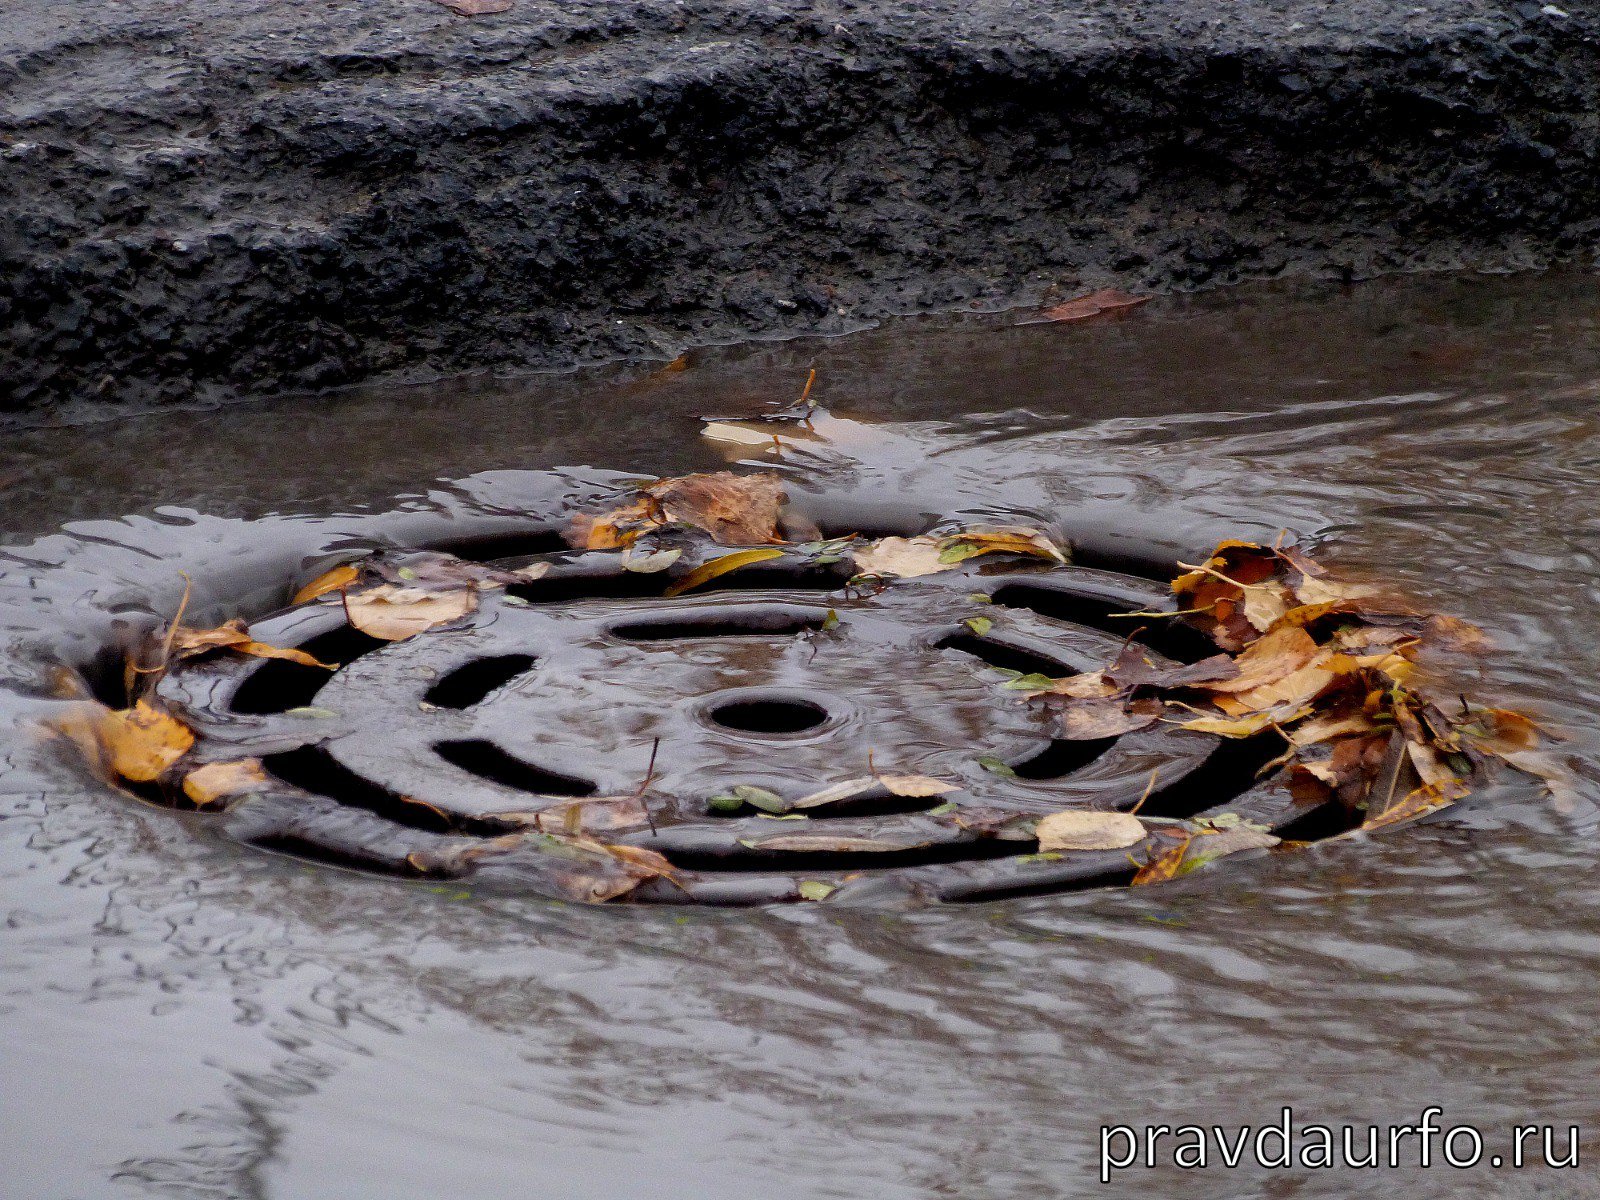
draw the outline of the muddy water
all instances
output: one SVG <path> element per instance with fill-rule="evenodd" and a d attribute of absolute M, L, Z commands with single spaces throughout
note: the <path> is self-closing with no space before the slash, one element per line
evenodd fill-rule
<path fill-rule="evenodd" d="M 1255 289 L 1151 304 L 1117 322 L 1025 328 L 993 315 L 908 322 L 835 341 L 701 351 L 684 372 L 621 368 L 558 378 L 458 380 L 255 408 L 38 424 L 8 432 L 4 633 L 8 754 L 0 786 L 0 1121 L 4 1196 L 1000 1197 L 1111 1194 L 1406 1196 L 1600 1195 L 1590 1161 L 1600 1155 L 1600 766 L 1595 489 L 1600 483 L 1600 326 L 1591 276 L 1403 280 L 1344 290 Z M 910 910 L 583 908 L 383 880 L 238 848 L 190 819 L 107 794 L 24 731 L 51 704 L 28 696 L 45 658 L 78 660 L 171 607 L 188 569 L 203 613 L 261 610 L 288 560 L 378 528 L 429 537 L 514 522 L 517 501 L 552 485 L 541 469 L 588 464 L 559 485 L 578 491 L 607 468 L 660 474 L 720 464 L 694 418 L 788 400 L 813 364 L 823 403 L 870 426 L 842 445 L 781 463 L 798 486 L 856 493 L 864 503 L 1051 517 L 1099 542 L 1190 553 L 1220 535 L 1300 530 L 1352 571 L 1380 573 L 1486 627 L 1501 645 L 1471 685 L 1564 726 L 1578 794 L 1559 803 L 1512 781 L 1427 824 L 1198 874 L 1169 887 Z M 1560 1170 L 1145 1170 L 1097 1182 L 1101 1124 L 1264 1124 L 1289 1104 L 1300 1122 L 1406 1125 L 1431 1104 L 1502 1152 L 1514 1124 L 1581 1125 L 1583 1168 Z"/>

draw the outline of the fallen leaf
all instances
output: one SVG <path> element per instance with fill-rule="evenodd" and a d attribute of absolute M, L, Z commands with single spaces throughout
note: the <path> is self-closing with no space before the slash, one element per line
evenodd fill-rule
<path fill-rule="evenodd" d="M 799 882 L 798 889 L 799 894 L 804 900 L 816 902 L 824 901 L 837 890 L 837 886 L 823 881 L 808 880 Z"/>
<path fill-rule="evenodd" d="M 877 781 L 888 791 L 897 796 L 909 798 L 923 798 L 943 795 L 959 789 L 959 785 L 943 781 L 924 775 L 882 775 L 877 777 Z"/>
<path fill-rule="evenodd" d="M 1401 800 L 1385 807 L 1375 815 L 1369 816 L 1360 827 L 1364 830 L 1374 830 L 1413 819 L 1448 806 L 1467 793 L 1466 787 L 1455 780 L 1455 786 L 1439 786 L 1426 784 L 1407 793 Z"/>
<path fill-rule="evenodd" d="M 994 553 L 1014 553 L 1044 558 L 1057 563 L 1066 563 L 1067 555 L 1048 536 L 1034 528 L 1017 526 L 974 527 L 941 536 L 919 535 L 911 538 L 887 537 L 851 550 L 858 570 L 864 574 L 903 578 L 913 578 L 955 569 L 971 558 Z"/>
<path fill-rule="evenodd" d="M 1064 550 L 1038 529 L 1022 526 L 983 526 L 964 529 L 957 533 L 946 535 L 939 539 L 943 545 L 942 556 L 946 562 L 957 563 L 978 555 L 993 553 L 1014 553 L 1044 558 L 1060 564 L 1067 563 L 1068 557 Z"/>
<path fill-rule="evenodd" d="M 863 776 L 834 784 L 796 800 L 789 808 L 796 810 L 819 807 L 856 797 L 878 786 L 879 780 L 873 776 Z"/>
<path fill-rule="evenodd" d="M 185 795 L 200 809 L 213 808 L 245 795 L 260 791 L 272 782 L 259 759 L 249 758 L 240 760 L 207 763 L 188 772 L 183 779 L 182 788 Z"/>
<path fill-rule="evenodd" d="M 857 570 L 863 574 L 904 578 L 914 578 L 952 569 L 956 564 L 941 562 L 941 545 L 939 539 L 924 536 L 911 538 L 887 537 L 851 551 Z"/>
<path fill-rule="evenodd" d="M 965 619 L 963 623 L 978 637 L 986 636 L 992 628 L 994 622 L 988 617 L 973 617 Z"/>
<path fill-rule="evenodd" d="M 623 569 L 630 572 L 644 574 L 658 573 L 669 568 L 681 558 L 683 551 L 677 548 L 651 551 L 641 551 L 636 547 L 629 547 L 623 551 L 620 559 Z"/>
<path fill-rule="evenodd" d="M 476 589 L 464 586 L 451 591 L 393 584 L 380 584 L 354 593 L 346 593 L 345 602 L 351 625 L 359 631 L 383 640 L 399 641 L 444 624 L 458 620 L 476 611 L 478 605 Z"/>
<path fill-rule="evenodd" d="M 469 17 L 502 13 L 512 9 L 513 0 L 434 0 L 434 2 L 442 5 L 461 15 Z"/>
<path fill-rule="evenodd" d="M 1126 705 L 1120 699 L 1076 699 L 1067 701 L 1060 706 L 1058 736 L 1066 740 L 1099 740 L 1113 738 L 1151 726 L 1157 722 L 1164 708 L 1159 701 L 1139 701 Z"/>
<path fill-rule="evenodd" d="M 1058 323 L 1082 321 L 1106 313 L 1130 308 L 1147 302 L 1151 297 L 1134 295 L 1114 289 L 1101 289 L 1040 311 L 1039 317 L 1042 321 Z"/>
<path fill-rule="evenodd" d="M 1070 810 L 1050 814 L 1039 820 L 1037 830 L 1041 851 L 1118 849 L 1134 845 L 1146 837 L 1146 828 L 1136 817 L 1126 813 Z"/>
<path fill-rule="evenodd" d="M 993 755 L 982 755 L 975 760 L 983 769 L 1003 777 L 1014 777 L 1017 773 L 1011 766 Z"/>
<path fill-rule="evenodd" d="M 731 444 L 771 448 L 778 440 L 777 434 L 769 431 L 763 431 L 725 422 L 707 422 L 700 432 L 706 438 Z"/>
<path fill-rule="evenodd" d="M 1232 693 L 1247 692 L 1279 681 L 1308 664 L 1319 652 L 1318 644 L 1303 628 L 1288 627 L 1274 630 L 1251 644 L 1234 661 L 1238 672 L 1232 677 L 1204 683 L 1203 687 L 1211 692 Z"/>
<path fill-rule="evenodd" d="M 703 563 L 666 589 L 663 595 L 673 597 L 694 589 L 725 574 L 756 563 L 782 557 L 785 552 L 778 548 L 765 548 L 734 552 Z"/>
<path fill-rule="evenodd" d="M 899 841 L 859 837 L 828 835 L 781 835 L 773 837 L 752 840 L 742 843 L 753 849 L 801 853 L 884 853 L 912 849 L 926 844 L 926 841 Z"/>
<path fill-rule="evenodd" d="M 300 605 L 330 592 L 344 589 L 356 581 L 359 575 L 359 569 L 353 564 L 343 564 L 332 568 L 308 583 L 296 592 L 290 603 Z"/>
<path fill-rule="evenodd" d="M 1182 868 L 1188 848 L 1195 835 L 1184 835 L 1183 840 L 1167 849 L 1158 851 L 1153 847 L 1144 864 L 1138 869 L 1131 882 L 1131 886 L 1144 886 L 1170 880 L 1176 876 Z"/>
<path fill-rule="evenodd" d="M 195 742 L 194 734 L 184 724 L 165 711 L 144 700 L 139 700 L 131 709 L 104 710 L 100 715 L 97 727 L 98 738 L 104 749 L 106 763 L 117 775 L 132 782 L 154 782 L 188 752 Z"/>
<path fill-rule="evenodd" d="M 1023 675 L 1008 681 L 1002 685 L 1005 689 L 1024 692 L 1027 699 L 1042 695 L 1055 695 L 1084 699 L 1110 697 L 1124 690 L 1107 679 L 1103 671 L 1056 678 L 1036 674 Z"/>
<path fill-rule="evenodd" d="M 1147 686 L 1165 688 L 1194 686 L 1235 678 L 1239 669 L 1234 659 L 1225 654 L 1215 655 L 1192 664 L 1155 665 L 1149 656 L 1150 651 L 1130 640 L 1123 647 L 1117 658 L 1102 674 L 1121 689 Z"/>
<path fill-rule="evenodd" d="M 789 803 L 773 791 L 753 785 L 741 784 L 731 787 L 728 793 L 712 797 L 711 801 L 714 811 L 736 811 L 744 804 L 769 814 L 783 814 L 800 805 Z"/>
<path fill-rule="evenodd" d="M 1277 725 L 1287 724 L 1304 716 L 1311 711 L 1308 705 L 1295 710 L 1281 713 L 1268 711 L 1251 713 L 1241 717 L 1202 717 L 1180 722 L 1180 728 L 1232 738 L 1243 738 L 1253 736 Z"/>
<path fill-rule="evenodd" d="M 204 630 L 179 627 L 172 638 L 172 651 L 177 658 L 195 657 L 212 651 L 224 649 L 255 657 L 286 660 L 303 665 L 331 670 L 336 668 L 298 649 L 278 647 L 254 640 L 249 633 L 242 619 L 236 618 L 212 629 Z"/>
<path fill-rule="evenodd" d="M 739 475 L 728 471 L 663 479 L 641 489 L 634 500 L 606 513 L 580 515 L 569 530 L 568 539 L 580 549 L 623 549 L 644 534 L 675 523 L 705 531 L 719 545 L 747 545 L 782 542 L 778 526 L 784 495 L 782 479 L 774 474 Z"/>

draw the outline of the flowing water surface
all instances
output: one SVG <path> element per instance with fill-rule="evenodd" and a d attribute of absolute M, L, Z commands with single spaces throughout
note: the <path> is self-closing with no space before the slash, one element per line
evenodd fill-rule
<path fill-rule="evenodd" d="M 1600 752 L 1596 486 L 1600 486 L 1600 294 L 1591 275 L 1401 279 L 1349 288 L 1261 287 L 1152 303 L 1112 321 L 1030 326 L 996 314 L 906 321 L 849 337 L 698 351 L 681 372 L 646 366 L 512 380 L 477 378 L 223 409 L 17 424 L 0 456 L 8 503 L 0 575 L 5 771 L 0 777 L 0 1194 L 10 1197 L 763 1197 L 1308 1196 L 1600 1196 Z M 583 907 L 382 879 L 242 848 L 213 836 L 204 819 L 146 806 L 90 781 L 33 728 L 58 702 L 40 698 L 47 662 L 91 663 L 103 647 L 171 612 L 189 572 L 197 619 L 256 614 L 281 601 L 284 561 L 377 529 L 420 539 L 514 523 L 518 498 L 559 467 L 571 482 L 719 467 L 725 454 L 698 436 L 700 414 L 752 413 L 792 399 L 812 365 L 821 403 L 861 425 L 853 440 L 777 463 L 799 487 L 864 495 L 885 512 L 932 507 L 1055 522 L 1097 544 L 1193 555 L 1221 537 L 1299 531 L 1348 571 L 1381 576 L 1485 628 L 1498 644 L 1469 686 L 1565 731 L 1557 752 L 1578 774 L 1576 794 L 1554 799 L 1529 782 L 1506 781 L 1430 822 L 1203 871 L 1169 886 L 912 909 Z M 1267 1124 L 1287 1105 L 1301 1122 L 1406 1125 L 1432 1104 L 1501 1151 L 1516 1123 L 1582 1127 L 1579 1170 L 1130 1170 L 1099 1184 L 1102 1124 Z"/>

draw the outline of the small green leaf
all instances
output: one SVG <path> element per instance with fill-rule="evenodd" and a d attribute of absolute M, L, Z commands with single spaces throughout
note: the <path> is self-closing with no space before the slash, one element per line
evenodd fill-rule
<path fill-rule="evenodd" d="M 986 770 L 1004 777 L 1013 777 L 1017 774 L 1012 767 L 993 755 L 984 755 L 976 759 L 977 763 Z"/>
<path fill-rule="evenodd" d="M 501 604 L 514 607 L 531 607 L 531 603 L 522 597 L 508 594 L 503 596 L 500 601 Z"/>
<path fill-rule="evenodd" d="M 980 637 L 986 636 L 993 626 L 993 621 L 987 617 L 971 617 L 962 622 L 976 635 Z"/>
<path fill-rule="evenodd" d="M 418 578 L 417 573 L 411 568 L 403 566 L 397 569 L 397 574 L 400 579 L 411 581 Z"/>
<path fill-rule="evenodd" d="M 967 599 L 971 602 L 981 604 L 992 604 L 993 600 L 991 596 L 985 593 L 977 592 L 968 595 Z"/>
<path fill-rule="evenodd" d="M 319 719 L 336 718 L 339 714 L 335 711 L 327 708 L 310 706 L 287 709 L 282 715 L 299 718 L 315 718 Z"/>
<path fill-rule="evenodd" d="M 958 541 L 947 546 L 940 552 L 938 560 L 941 564 L 949 565 L 959 563 L 982 552 L 982 548 L 970 542 Z"/>
<path fill-rule="evenodd" d="M 768 813 L 778 814 L 786 812 L 789 806 L 785 800 L 772 791 L 752 785 L 740 784 L 731 789 L 733 795 L 752 807 Z"/>
<path fill-rule="evenodd" d="M 1210 818 L 1206 822 L 1214 828 L 1225 829 L 1237 826 L 1242 823 L 1242 817 L 1236 812 L 1224 812 Z"/>
<path fill-rule="evenodd" d="M 821 626 L 822 631 L 826 632 L 830 632 L 837 628 L 840 624 L 840 619 L 838 614 L 835 609 L 829 608 Z"/>
<path fill-rule="evenodd" d="M 817 565 L 831 565 L 842 561 L 843 555 L 831 554 L 826 554 L 820 555 L 814 560 Z"/>
<path fill-rule="evenodd" d="M 1060 862 L 1064 856 L 1061 852 L 1047 852 L 1017 856 L 1014 861 L 1020 864 L 1047 863 Z"/>
<path fill-rule="evenodd" d="M 1018 675 L 1000 686 L 1008 690 L 1033 690 L 1046 689 L 1055 683 L 1055 679 L 1041 673 L 1036 672 Z"/>
<path fill-rule="evenodd" d="M 934 816 L 943 815 L 956 810 L 958 806 L 953 801 L 947 801 L 934 808 L 926 810 L 923 815 L 928 816 Z"/>
<path fill-rule="evenodd" d="M 800 881 L 798 889 L 801 896 L 804 900 L 819 902 L 825 900 L 837 890 L 837 886 L 821 881 Z"/>
<path fill-rule="evenodd" d="M 782 821 L 803 821 L 809 819 L 807 814 L 795 813 L 776 813 L 759 812 L 755 815 L 759 819 Z"/>
<path fill-rule="evenodd" d="M 743 801 L 737 796 L 726 794 L 720 794 L 709 798 L 708 803 L 708 811 L 724 814 L 736 812 L 743 808 Z"/>

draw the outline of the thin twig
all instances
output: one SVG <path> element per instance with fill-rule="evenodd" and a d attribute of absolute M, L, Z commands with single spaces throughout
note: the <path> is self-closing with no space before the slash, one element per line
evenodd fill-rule
<path fill-rule="evenodd" d="M 655 777 L 655 769 L 660 740 L 659 735 L 653 741 L 646 774 L 631 798 L 639 803 L 645 815 L 653 836 L 658 836 L 658 831 L 649 806 L 643 799 Z"/>
<path fill-rule="evenodd" d="M 1160 767 L 1153 769 L 1146 787 L 1138 802 L 1129 811 L 1130 815 L 1137 815 L 1153 792 L 1156 783 Z"/>
<path fill-rule="evenodd" d="M 148 667 L 135 664 L 132 669 L 132 675 L 155 674 L 158 678 L 150 681 L 152 686 L 166 670 L 169 663 L 172 650 L 192 593 L 192 580 L 186 572 L 179 571 L 185 585 L 183 593 L 163 641 L 158 662 Z M 130 687 L 128 697 L 130 701 L 134 698 Z"/>

